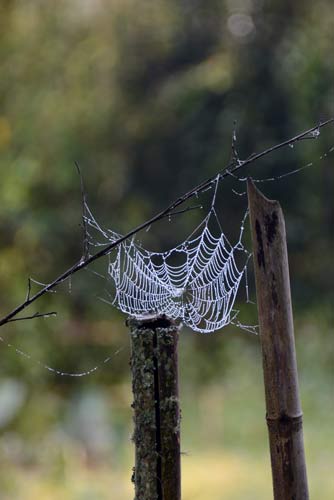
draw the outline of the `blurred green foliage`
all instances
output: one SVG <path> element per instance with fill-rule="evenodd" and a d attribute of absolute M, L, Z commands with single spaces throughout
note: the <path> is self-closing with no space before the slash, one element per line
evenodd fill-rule
<path fill-rule="evenodd" d="M 98 0 L 44 1 L 0 0 L 0 313 L 4 314 L 24 299 L 28 275 L 46 283 L 81 257 L 80 188 L 74 161 L 78 161 L 83 171 L 90 206 L 99 221 L 121 233 L 131 229 L 197 183 L 222 168 L 229 159 L 233 120 L 238 122 L 238 149 L 241 159 L 334 115 L 333 11 L 330 1 L 196 0 Z M 7 414 L 0 413 L 2 470 L 0 480 L 3 498 L 65 498 L 61 485 L 66 485 L 68 498 L 107 498 L 97 484 L 94 494 L 78 469 L 95 467 L 98 484 L 102 476 L 117 498 L 125 498 L 132 490 L 117 484 L 129 463 L 127 442 L 131 427 L 127 335 L 123 317 L 96 299 L 104 286 L 86 272 L 74 279 L 71 295 L 65 286 L 36 304 L 35 310 L 59 310 L 58 319 L 14 323 L 2 328 L 1 336 L 44 363 L 66 371 L 81 371 L 93 367 L 124 344 L 126 348 L 89 378 L 62 378 L 3 345 L 1 363 L 0 407 L 7 408 Z M 333 145 L 333 128 L 323 131 L 317 141 L 305 141 L 294 148 L 274 154 L 243 172 L 258 177 L 270 177 L 313 162 L 314 166 L 297 175 L 261 186 L 266 194 L 281 201 L 286 217 L 293 298 L 296 318 L 302 386 L 306 413 L 306 431 L 317 499 L 332 498 L 334 486 L 322 478 L 323 492 L 316 476 L 328 467 L 327 412 L 333 411 L 333 263 L 333 154 L 320 159 Z M 225 333 L 205 337 L 183 332 L 180 357 L 184 395 L 184 438 L 188 447 L 211 449 L 221 442 L 224 467 L 234 446 L 237 460 L 254 466 L 254 488 L 258 487 L 257 499 L 268 498 L 270 475 L 263 489 L 256 482 L 264 465 L 266 438 L 262 425 L 261 373 L 257 339 L 229 327 Z M 149 244 L 162 249 L 183 238 L 202 215 L 191 212 L 175 221 L 159 224 L 144 236 Z M 231 234 L 238 230 L 246 200 L 233 194 L 229 181 L 221 187 L 220 204 L 224 229 Z M 242 307 L 242 319 L 256 322 L 255 307 Z M 247 477 L 247 466 L 232 468 L 231 477 Z M 226 498 L 252 498 L 248 490 L 238 496 L 226 487 Z M 188 498 L 202 498 L 186 478 Z M 83 487 L 69 485 L 71 474 L 80 477 Z M 257 370 L 251 388 L 246 384 L 251 370 Z M 108 482 L 109 468 L 113 468 L 113 486 Z M 45 460 L 48 481 L 41 480 Z M 23 484 L 31 484 L 31 493 L 24 494 Z M 13 486 L 12 476 L 23 477 Z M 223 498 L 213 491 L 209 498 Z"/>

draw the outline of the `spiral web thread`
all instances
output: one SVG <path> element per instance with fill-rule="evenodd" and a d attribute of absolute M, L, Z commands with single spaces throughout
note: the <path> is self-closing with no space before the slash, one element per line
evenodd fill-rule
<path fill-rule="evenodd" d="M 211 207 L 208 214 L 191 235 L 182 243 L 166 252 L 149 252 L 133 239 L 125 241 L 116 248 L 116 255 L 109 254 L 107 278 L 114 283 L 115 293 L 109 302 L 128 315 L 141 318 L 162 314 L 181 321 L 195 331 L 206 333 L 213 332 L 233 322 L 239 312 L 233 309 L 242 278 L 245 274 L 249 255 L 242 242 L 246 214 L 242 222 L 238 242 L 233 246 L 222 231 L 215 208 L 216 195 L 220 177 L 215 180 L 215 187 Z M 94 245 L 103 245 L 119 239 L 120 235 L 109 230 L 102 229 L 86 205 L 86 222 L 88 226 L 95 229 L 107 242 L 94 243 Z M 246 263 L 240 268 L 236 261 L 238 253 L 247 254 Z M 221 233 L 216 237 L 209 226 L 214 217 Z M 247 276 L 246 279 L 246 290 L 248 295 Z"/>

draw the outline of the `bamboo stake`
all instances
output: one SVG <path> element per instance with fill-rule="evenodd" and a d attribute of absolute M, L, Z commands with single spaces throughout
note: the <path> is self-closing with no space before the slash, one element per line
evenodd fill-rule
<path fill-rule="evenodd" d="M 299 394 L 293 325 L 287 250 L 284 217 L 279 203 L 264 197 L 260 191 L 256 189 L 252 181 L 248 179 L 248 194 L 254 261 L 257 301 L 262 351 L 267 418 L 270 446 L 274 496 L 274 500 L 305 500 L 309 499 L 304 451 L 301 405 Z"/>
<path fill-rule="evenodd" d="M 142 319 L 129 319 L 127 324 L 130 328 L 131 348 L 131 360 L 134 420 L 135 465 L 133 479 L 135 486 L 135 500 L 180 500 L 181 496 L 180 479 L 180 419 L 178 385 L 177 347 L 179 328 L 174 321 L 163 315 L 155 317 Z"/>

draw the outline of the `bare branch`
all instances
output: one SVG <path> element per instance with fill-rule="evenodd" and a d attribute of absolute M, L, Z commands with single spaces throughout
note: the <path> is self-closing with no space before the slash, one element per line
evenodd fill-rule
<path fill-rule="evenodd" d="M 83 255 L 80 261 L 76 263 L 34 295 L 30 297 L 2 318 L 0 320 L 0 326 L 9 322 L 22 311 L 46 293 L 51 291 L 58 285 L 77 272 L 85 268 L 93 262 L 98 259 L 109 254 L 115 248 L 129 238 L 167 216 L 172 215 L 176 208 L 183 204 L 189 199 L 213 186 L 217 179 L 217 174 L 222 179 L 232 174 L 262 158 L 278 150 L 296 143 L 302 140 L 306 137 L 317 136 L 321 128 L 334 123 L 334 118 L 331 118 L 293 137 L 271 147 L 257 154 L 252 153 L 246 160 L 235 163 L 235 161 L 230 162 L 226 167 L 219 172 L 205 180 L 187 192 L 171 203 L 168 207 L 111 243 L 93 255 L 87 256 Z"/>
<path fill-rule="evenodd" d="M 38 313 L 38 312 L 30 316 L 21 317 L 17 318 L 13 318 L 8 320 L 7 323 L 17 321 L 28 320 L 38 318 L 46 318 L 57 315 L 57 312 L 53 311 L 49 312 L 43 313 Z"/>
<path fill-rule="evenodd" d="M 31 278 L 28 278 L 28 285 L 26 297 L 26 300 L 29 300 L 30 299 L 31 287 Z"/>
<path fill-rule="evenodd" d="M 172 216 L 183 214 L 190 211 L 199 209 L 203 209 L 203 206 L 201 205 L 197 205 L 195 206 L 191 206 L 181 210 L 175 212 L 171 212 L 165 215 L 164 218 L 167 217 L 174 217 Z"/>
<path fill-rule="evenodd" d="M 231 153 L 231 159 L 230 161 L 236 165 L 237 165 L 240 160 L 239 161 L 239 156 L 236 147 L 237 142 L 237 138 L 236 131 L 237 123 L 238 122 L 234 121 L 234 125 L 232 134 Z"/>
<path fill-rule="evenodd" d="M 77 169 L 80 179 L 81 190 L 82 212 L 82 216 L 83 238 L 83 254 L 81 260 L 82 261 L 84 262 L 89 256 L 89 238 L 87 226 L 86 205 L 86 192 L 84 186 L 84 182 L 80 167 L 77 161 L 75 161 L 75 165 Z"/>

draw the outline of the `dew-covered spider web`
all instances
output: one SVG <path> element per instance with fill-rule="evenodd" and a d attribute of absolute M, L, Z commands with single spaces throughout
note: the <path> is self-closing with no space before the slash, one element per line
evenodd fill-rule
<path fill-rule="evenodd" d="M 215 205 L 218 186 L 223 178 L 228 176 L 243 184 L 247 181 L 247 177 L 240 177 L 227 168 L 212 183 L 208 189 L 215 187 L 211 205 L 206 216 L 194 231 L 180 244 L 164 252 L 153 252 L 146 250 L 134 237 L 116 245 L 106 256 L 107 262 L 105 276 L 90 267 L 86 268 L 112 285 L 112 292 L 106 290 L 108 298 L 100 298 L 129 315 L 141 318 L 159 314 L 164 314 L 181 321 L 196 331 L 208 333 L 222 328 L 230 323 L 252 333 L 257 333 L 259 326 L 242 324 L 236 319 L 239 311 L 235 309 L 235 301 L 244 277 L 247 303 L 249 302 L 247 276 L 247 265 L 251 255 L 244 246 L 242 241 L 247 211 L 242 221 L 238 239 L 235 244 L 231 244 L 223 230 L 217 215 Z M 108 246 L 121 240 L 123 236 L 109 229 L 104 229 L 95 219 L 87 203 L 83 191 L 84 252 L 82 259 L 94 255 L 93 247 Z M 37 360 L 0 336 L 0 342 L 15 350 L 17 354 L 58 375 L 64 376 L 79 377 L 91 374 L 107 363 L 124 348 L 124 346 L 95 366 L 84 371 L 70 373 L 50 366 Z M 255 183 L 275 182 L 317 165 L 334 152 L 334 145 L 315 160 L 285 173 L 265 178 L 252 178 Z M 27 295 L 29 299 L 31 283 L 41 288 L 48 286 L 52 283 L 43 283 L 30 277 Z M 67 284 L 67 294 L 72 292 L 72 274 L 57 283 Z M 56 313 L 44 314 L 36 313 L 27 318 L 18 318 L 14 320 L 53 316 Z M 304 138 L 318 138 L 320 132 L 317 128 Z M 238 196 L 246 196 L 246 191 L 230 190 Z M 239 167 L 243 163 L 234 153 L 236 163 Z M 47 293 L 59 293 L 59 290 L 50 289 Z M 181 213 L 186 210 L 170 214 L 172 219 L 176 213 Z M 294 142 L 287 144 L 293 149 Z"/>
<path fill-rule="evenodd" d="M 153 252 L 147 250 L 133 238 L 122 243 L 108 257 L 107 278 L 114 286 L 114 294 L 109 302 L 128 315 L 141 318 L 164 313 L 169 317 L 180 321 L 195 331 L 207 333 L 220 329 L 232 322 L 238 314 L 234 307 L 240 284 L 245 274 L 249 255 L 242 242 L 245 217 L 242 222 L 238 241 L 233 246 L 223 232 L 215 208 L 216 195 L 220 177 L 217 178 L 214 184 L 214 194 L 209 212 L 192 234 L 180 244 L 165 252 Z M 87 205 L 86 207 L 86 223 L 103 237 L 104 241 L 96 244 L 108 244 L 119 239 L 120 235 L 110 230 L 102 229 L 93 216 Z M 215 232 L 211 226 L 216 226 Z"/>

